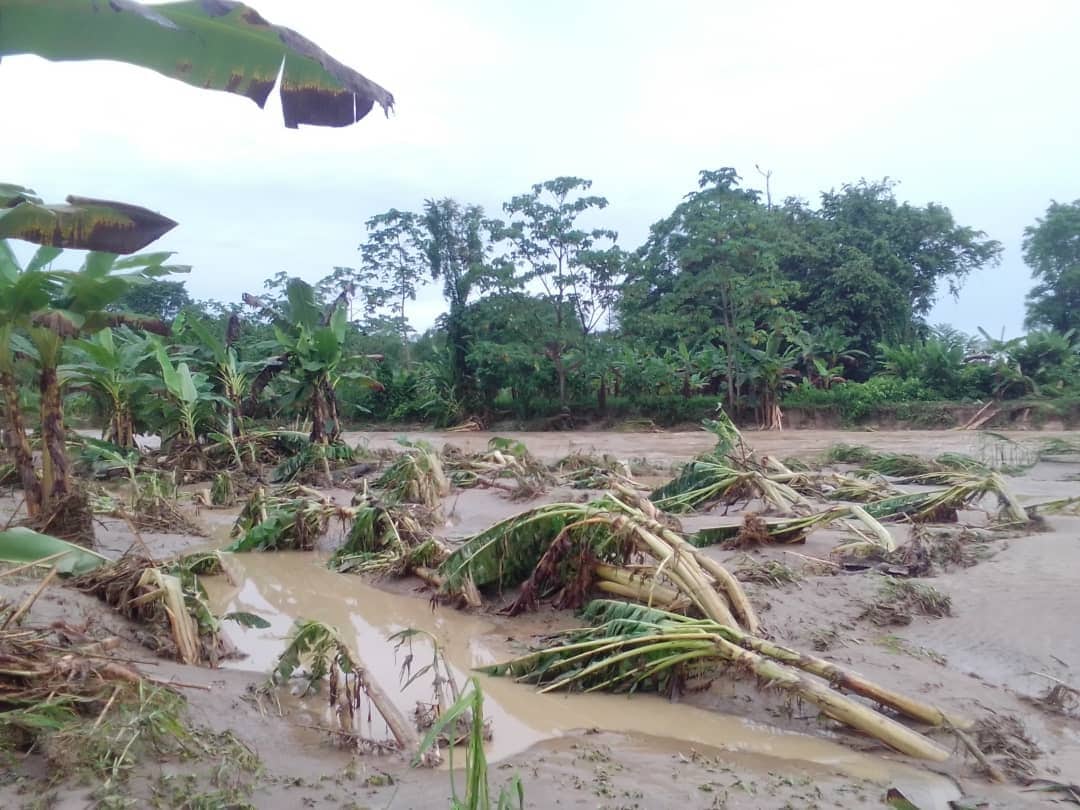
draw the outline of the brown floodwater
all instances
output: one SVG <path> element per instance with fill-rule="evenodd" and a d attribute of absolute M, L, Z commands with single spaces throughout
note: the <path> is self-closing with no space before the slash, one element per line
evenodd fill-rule
<path fill-rule="evenodd" d="M 367 670 L 395 698 L 403 714 L 410 715 L 416 701 L 431 701 L 431 680 L 420 679 L 404 690 L 396 690 L 407 649 L 396 650 L 387 637 L 406 628 L 422 629 L 436 636 L 461 684 L 474 667 L 506 659 L 521 651 L 531 635 L 545 628 L 533 619 L 470 614 L 444 607 L 433 608 L 426 596 L 392 593 L 371 586 L 358 577 L 336 573 L 325 567 L 325 558 L 315 553 L 232 554 L 227 563 L 232 585 L 224 577 L 205 581 L 216 612 L 245 611 L 260 615 L 272 624 L 267 630 L 229 628 L 230 637 L 248 657 L 231 666 L 269 673 L 296 618 L 316 619 L 336 627 Z M 493 761 L 521 752 L 533 744 L 587 728 L 670 740 L 691 747 L 718 749 L 760 765 L 763 771 L 785 761 L 789 767 L 818 769 L 900 786 L 910 796 L 923 796 L 937 803 L 956 794 L 953 783 L 945 778 L 887 758 L 860 753 L 827 738 L 784 731 L 762 724 L 645 694 L 633 695 L 540 694 L 532 687 L 506 679 L 479 675 L 494 735 L 487 751 Z M 308 724 L 326 724 L 324 698 L 314 697 L 298 702 Z M 417 640 L 412 647 L 414 671 L 430 661 L 431 647 Z M 375 727 L 375 736 L 386 737 L 385 729 Z"/>

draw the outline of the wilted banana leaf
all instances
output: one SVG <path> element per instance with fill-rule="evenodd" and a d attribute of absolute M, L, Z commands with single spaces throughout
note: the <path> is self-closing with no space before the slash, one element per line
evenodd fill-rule
<path fill-rule="evenodd" d="M 201 88 L 219 90 L 245 96 L 263 107 L 281 74 L 280 89 L 285 125 L 348 126 L 364 117 L 377 102 L 385 111 L 394 105 L 391 93 L 333 58 L 295 31 L 268 23 L 257 11 L 243 4 L 226 0 L 196 0 L 150 5 L 128 0 L 4 0 L 0 17 L 0 55 L 33 54 L 55 61 L 103 59 L 130 63 Z"/>
<path fill-rule="evenodd" d="M 47 564 L 55 567 L 60 574 L 78 576 L 94 570 L 110 561 L 106 558 L 85 548 L 48 535 L 42 534 L 25 527 L 17 527 L 0 532 L 0 561 L 19 564 L 24 564 L 48 559 Z"/>
<path fill-rule="evenodd" d="M 37 244 L 61 248 L 83 249 L 120 254 L 129 254 L 140 250 L 161 237 L 177 225 L 175 221 L 142 207 L 124 203 L 70 196 L 65 204 L 46 205 L 32 190 L 15 185 L 0 183 L 0 238 L 16 238 Z M 0 41 L 6 26 L 6 4 L 0 17 Z"/>

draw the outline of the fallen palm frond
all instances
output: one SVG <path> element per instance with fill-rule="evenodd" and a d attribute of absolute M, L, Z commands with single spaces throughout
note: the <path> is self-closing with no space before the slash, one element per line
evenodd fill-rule
<path fill-rule="evenodd" d="M 309 442 L 297 452 L 284 458 L 271 470 L 269 479 L 271 483 L 279 484 L 309 477 L 314 472 L 323 484 L 330 483 L 325 480 L 330 469 L 341 464 L 351 464 L 355 459 L 354 450 L 344 443 L 332 444 L 313 443 Z"/>
<path fill-rule="evenodd" d="M 778 688 L 817 706 L 827 716 L 870 735 L 901 752 L 920 758 L 941 761 L 948 757 L 948 752 L 926 737 L 836 690 L 848 690 L 919 721 L 939 725 L 963 723 L 936 708 L 871 682 L 852 671 L 819 658 L 791 650 L 724 624 L 620 602 L 599 600 L 589 604 L 584 616 L 596 626 L 562 635 L 565 641 L 511 661 L 480 669 L 484 672 L 540 685 L 543 693 L 567 688 L 589 691 L 625 691 L 648 690 L 673 693 L 687 679 L 716 678 L 724 667 L 752 673 L 770 688 Z"/>
<path fill-rule="evenodd" d="M 392 749 L 415 752 L 419 750 L 419 736 L 383 690 L 359 663 L 342 639 L 336 629 L 317 621 L 297 620 L 286 647 L 279 656 L 271 675 L 271 685 L 284 684 L 299 670 L 306 666 L 304 694 L 312 692 L 326 679 L 328 686 L 328 707 L 336 724 L 334 733 L 339 742 L 364 749 L 377 751 Z M 373 725 L 370 708 L 375 709 L 393 736 L 393 742 L 386 741 Z M 365 709 L 363 704 L 366 697 L 370 705 Z"/>
<path fill-rule="evenodd" d="M 260 487 L 253 492 L 234 524 L 231 535 L 237 539 L 225 550 L 235 552 L 278 550 L 312 550 L 317 540 L 327 529 L 335 516 L 343 521 L 352 516 L 350 509 L 339 506 L 316 490 L 297 484 L 292 484 L 270 491 Z"/>
<path fill-rule="evenodd" d="M 1070 497 L 1026 505 L 1024 510 L 1032 521 L 1043 515 L 1063 514 L 1068 515 L 1080 515 L 1080 497 Z"/>
<path fill-rule="evenodd" d="M 623 489 L 587 504 L 568 503 L 545 505 L 497 524 L 467 540 L 439 568 L 444 593 L 458 594 L 470 584 L 478 587 L 523 585 L 510 611 L 528 610 L 543 596 L 558 592 L 556 604 L 565 607 L 581 605 L 595 576 L 595 565 L 604 563 L 623 566 L 643 562 L 657 566 L 652 584 L 684 595 L 701 614 L 732 626 L 758 627 L 756 615 L 737 580 L 726 569 L 686 541 L 678 532 L 664 523 L 654 505 L 631 490 Z"/>
<path fill-rule="evenodd" d="M 442 499 L 450 494 L 450 483 L 444 471 L 438 453 L 426 442 L 412 443 L 401 441 L 405 448 L 384 471 L 380 478 L 375 481 L 374 486 L 383 490 L 387 499 L 392 502 L 420 504 L 425 507 L 433 514 L 438 514 L 441 508 Z"/>
<path fill-rule="evenodd" d="M 221 659 L 234 655 L 234 651 L 221 634 L 220 622 L 210 610 L 198 579 L 199 572 L 211 570 L 207 558 L 215 555 L 198 555 L 188 562 L 183 559 L 158 564 L 144 557 L 127 556 L 73 579 L 71 585 L 83 592 L 95 595 L 120 613 L 147 626 L 148 631 L 139 635 L 142 643 L 158 652 L 166 652 L 187 664 L 208 664 L 215 667 Z"/>
<path fill-rule="evenodd" d="M 914 615 L 922 615 L 939 618 L 951 615 L 951 598 L 929 585 L 908 580 L 885 577 L 876 597 L 865 605 L 859 618 L 867 618 L 878 626 L 901 625 L 910 624 Z"/>
<path fill-rule="evenodd" d="M 840 521 L 853 520 L 867 529 L 869 533 L 857 532 L 860 540 L 848 545 L 852 548 L 870 546 L 887 552 L 895 549 L 895 544 L 888 532 L 878 521 L 856 505 L 837 507 L 803 517 L 777 519 L 773 518 L 764 518 L 749 512 L 741 524 L 732 524 L 703 528 L 689 538 L 692 545 L 702 547 L 719 544 L 728 547 L 750 547 L 763 544 L 791 545 L 803 542 L 809 531 Z M 848 523 L 848 527 L 855 531 L 855 525 Z"/>
<path fill-rule="evenodd" d="M 440 540 L 434 537 L 404 505 L 386 505 L 366 500 L 351 509 L 352 524 L 344 543 L 331 558 L 327 566 L 343 573 L 404 575 L 420 567 L 431 568 L 441 563 L 451 553 Z"/>

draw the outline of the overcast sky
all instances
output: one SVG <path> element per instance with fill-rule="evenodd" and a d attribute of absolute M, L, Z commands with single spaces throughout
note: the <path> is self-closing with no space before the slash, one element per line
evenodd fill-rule
<path fill-rule="evenodd" d="M 398 109 L 388 120 L 376 110 L 353 128 L 284 130 L 274 98 L 265 112 L 241 97 L 201 91 L 134 67 L 108 63 L 51 64 L 32 57 L 8 58 L 0 66 L 4 124 L 0 129 L 1 180 L 29 185 L 53 202 L 71 193 L 142 203 L 181 222 L 158 244 L 194 267 L 187 285 L 194 297 L 234 300 L 280 270 L 315 281 L 337 265 L 357 264 L 364 220 L 391 207 L 416 210 L 426 197 L 452 196 L 497 212 L 501 202 L 541 180 L 566 173 L 593 179 L 595 192 L 610 198 L 604 224 L 619 231 L 622 247 L 630 248 L 694 186 L 699 169 L 735 166 L 749 185 L 760 185 L 753 164 L 773 170 L 773 198 L 795 195 L 815 201 L 819 191 L 862 178 L 899 180 L 898 196 L 916 203 L 940 202 L 951 208 L 958 222 L 984 230 L 1007 247 L 1002 264 L 970 279 L 956 303 L 945 294 L 930 319 L 970 331 L 1019 333 L 1030 278 L 1020 256 L 1020 236 L 1052 199 L 1080 199 L 1080 103 L 1080 1 L 1028 0 L 1024 3 L 950 2 L 720 2 L 597 0 L 484 0 L 365 2 L 361 0 L 251 0 L 264 17 L 296 29 L 395 94 Z M 412 309 L 413 324 L 424 329 L 442 309 L 439 291 L 430 287 Z"/>

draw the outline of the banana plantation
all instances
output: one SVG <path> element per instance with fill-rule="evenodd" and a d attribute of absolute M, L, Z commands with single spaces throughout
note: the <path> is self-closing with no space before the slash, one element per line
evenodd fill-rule
<path fill-rule="evenodd" d="M 1023 234 L 1023 257 L 1034 276 L 1023 337 L 967 334 L 929 321 L 937 300 L 992 272 L 1006 248 L 938 203 L 905 202 L 892 180 L 847 182 L 807 199 L 772 200 L 771 172 L 754 165 L 766 187 L 757 191 L 731 167 L 699 171 L 698 181 L 635 247 L 619 237 L 613 206 L 580 176 L 546 179 L 490 209 L 443 195 L 356 215 L 355 254 L 329 270 L 284 269 L 230 301 L 194 299 L 205 270 L 159 244 L 179 223 L 142 205 L 74 195 L 52 205 L 29 186 L 0 182 L 0 802 L 0 807 L 207 808 L 408 806 L 480 810 L 551 806 L 757 808 L 886 806 L 919 810 L 1079 803 L 1080 636 L 1075 632 L 1080 440 L 1066 428 L 1080 415 L 1080 317 L 1076 313 L 1080 203 L 1054 203 Z M 10 57 L 124 63 L 189 86 L 279 105 L 284 127 L 351 127 L 395 97 L 300 34 L 239 3 L 0 0 L 0 79 Z"/>

